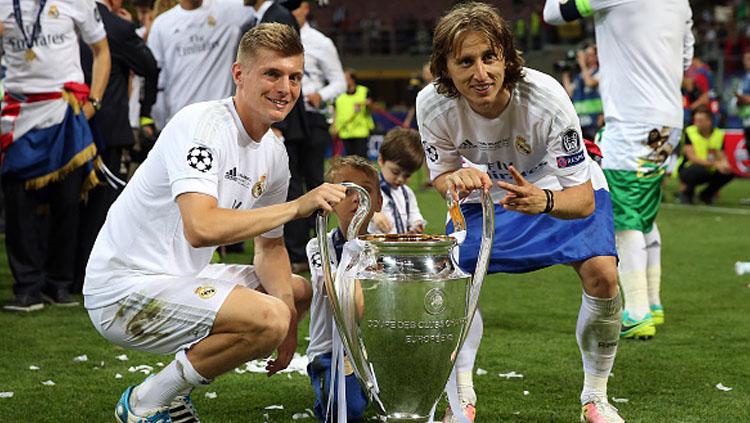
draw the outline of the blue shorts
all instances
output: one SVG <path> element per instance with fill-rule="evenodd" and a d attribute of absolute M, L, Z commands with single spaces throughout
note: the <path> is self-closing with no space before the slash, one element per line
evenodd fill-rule
<path fill-rule="evenodd" d="M 563 220 L 546 214 L 528 215 L 513 211 L 507 211 L 502 206 L 495 204 L 495 232 L 488 273 L 525 273 L 553 265 L 571 263 L 597 256 L 616 256 L 615 239 L 612 205 L 608 191 L 604 189 L 595 190 L 596 207 L 593 214 L 583 219 Z M 481 204 L 473 203 L 461 205 L 468 229 L 466 239 L 459 249 L 459 265 L 464 272 L 474 273 L 479 253 L 482 229 L 482 213 Z M 446 227 L 446 233 L 453 233 L 453 225 L 451 220 Z"/>
<path fill-rule="evenodd" d="M 317 355 L 312 362 L 308 364 L 307 371 L 310 378 L 312 387 L 315 394 L 314 411 L 317 418 L 322 422 L 326 421 L 325 417 L 328 394 L 330 392 L 331 368 L 331 353 L 327 353 Z M 368 396 L 361 386 L 354 373 L 345 376 L 346 388 L 347 416 L 347 422 L 364 421 L 364 413 L 368 404 Z M 337 402 L 335 396 L 337 387 L 337 382 L 334 387 L 333 414 L 328 421 L 337 421 L 336 413 L 337 409 Z"/>

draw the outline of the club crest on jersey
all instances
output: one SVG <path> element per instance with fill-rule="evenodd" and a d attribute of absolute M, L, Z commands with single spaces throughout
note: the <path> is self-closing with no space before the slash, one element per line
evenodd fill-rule
<path fill-rule="evenodd" d="M 562 145 L 565 152 L 569 154 L 573 154 L 580 149 L 580 138 L 577 131 L 571 128 L 566 131 L 562 136 Z"/>
<path fill-rule="evenodd" d="M 258 198 L 262 195 L 266 188 L 266 179 L 267 179 L 266 175 L 264 175 L 260 177 L 260 179 L 253 186 L 251 191 L 254 198 Z"/>
<path fill-rule="evenodd" d="M 196 146 L 191 148 L 188 152 L 187 157 L 187 164 L 191 167 L 201 172 L 206 172 L 211 169 L 213 161 L 212 155 L 209 149 L 205 147 L 200 146 Z"/>
<path fill-rule="evenodd" d="M 210 27 L 214 27 L 215 26 L 217 22 L 215 18 L 211 15 L 209 15 L 207 19 L 207 23 Z"/>
<path fill-rule="evenodd" d="M 216 294 L 216 290 L 213 286 L 209 285 L 205 285 L 207 286 L 199 286 L 199 287 L 195 289 L 194 293 L 200 297 L 202 299 L 208 299 L 212 297 Z"/>
<path fill-rule="evenodd" d="M 529 144 L 525 138 L 519 135 L 520 136 L 516 136 L 515 143 L 516 150 L 520 153 L 527 155 L 531 154 L 533 150 L 532 149 L 531 145 Z"/>
<path fill-rule="evenodd" d="M 48 12 L 48 16 L 54 18 L 58 18 L 59 16 L 59 11 L 56 5 L 52 4 L 49 8 Z"/>

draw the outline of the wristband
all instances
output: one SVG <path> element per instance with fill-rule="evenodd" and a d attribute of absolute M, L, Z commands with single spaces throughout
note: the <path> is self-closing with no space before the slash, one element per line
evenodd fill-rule
<path fill-rule="evenodd" d="M 544 189 L 543 191 L 545 192 L 547 203 L 546 201 L 546 206 L 542 213 L 546 214 L 551 212 L 554 208 L 554 196 L 552 191 L 548 189 Z"/>
<path fill-rule="evenodd" d="M 95 111 L 99 111 L 100 110 L 102 106 L 100 100 L 98 100 L 92 97 L 88 97 L 88 101 L 92 106 Z"/>

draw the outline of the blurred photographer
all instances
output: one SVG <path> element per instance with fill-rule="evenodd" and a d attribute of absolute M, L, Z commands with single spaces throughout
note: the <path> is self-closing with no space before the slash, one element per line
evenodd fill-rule
<path fill-rule="evenodd" d="M 574 105 L 576 112 L 579 117 L 583 135 L 585 139 L 593 140 L 595 135 L 602 123 L 603 108 L 598 88 L 599 82 L 597 74 L 599 67 L 596 45 L 592 43 L 586 43 L 577 51 L 569 51 L 566 59 L 555 64 L 556 71 L 561 72 L 561 80 Z"/>

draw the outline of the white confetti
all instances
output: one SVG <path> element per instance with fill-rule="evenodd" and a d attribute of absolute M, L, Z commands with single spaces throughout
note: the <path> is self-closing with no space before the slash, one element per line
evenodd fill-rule
<path fill-rule="evenodd" d="M 36 370 L 40 370 L 40 367 L 39 367 L 35 365 L 30 365 L 29 368 L 29 370 L 36 371 Z"/>
<path fill-rule="evenodd" d="M 45 380 L 47 381 L 42 381 L 41 384 L 47 386 L 53 386 L 57 385 L 51 380 Z"/>
<path fill-rule="evenodd" d="M 148 375 L 153 371 L 153 367 L 148 365 L 143 365 L 133 366 L 129 367 L 128 371 L 131 373 L 140 372 L 146 375 Z"/>
<path fill-rule="evenodd" d="M 292 418 L 293 420 L 306 419 L 312 417 L 306 412 L 299 412 L 301 413 L 297 413 L 293 414 Z"/>
<path fill-rule="evenodd" d="M 86 354 L 82 354 L 84 355 L 77 356 L 73 358 L 73 361 L 76 362 L 84 362 L 88 361 L 88 358 Z"/>
<path fill-rule="evenodd" d="M 717 389 L 726 392 L 730 391 L 734 388 L 731 387 L 728 387 L 724 385 L 721 383 L 717 383 L 715 386 Z"/>
<path fill-rule="evenodd" d="M 280 371 L 279 373 L 297 373 L 301 375 L 307 375 L 307 366 L 309 362 L 308 356 L 295 353 L 290 363 L 286 369 Z M 269 359 L 260 359 L 251 361 L 245 363 L 244 367 L 235 368 L 235 373 L 242 374 L 247 372 L 254 373 L 267 373 L 266 367 L 268 363 Z"/>
<path fill-rule="evenodd" d="M 215 392 L 206 392 L 205 395 L 206 398 L 213 399 L 217 398 L 217 393 Z"/>
<path fill-rule="evenodd" d="M 311 339 L 309 336 L 305 336 L 307 337 L 304 337 L 304 340 L 309 342 Z"/>
<path fill-rule="evenodd" d="M 124 377 L 120 374 L 120 373 L 116 373 L 114 377 L 116 379 L 120 379 Z"/>
<path fill-rule="evenodd" d="M 628 403 L 629 401 L 630 400 L 626 398 L 622 398 L 612 397 L 612 401 L 616 403 Z"/>
<path fill-rule="evenodd" d="M 499 377 L 503 377 L 507 379 L 516 378 L 522 378 L 524 377 L 523 374 L 520 374 L 514 371 L 511 371 L 507 373 L 499 373 L 498 375 Z"/>
<path fill-rule="evenodd" d="M 264 421 L 268 422 L 269 420 L 269 415 L 268 413 L 264 413 L 263 415 L 264 417 Z"/>
<path fill-rule="evenodd" d="M 520 411 L 516 411 L 516 412 L 511 413 L 514 415 L 519 415 L 521 414 Z"/>
<path fill-rule="evenodd" d="M 524 397 L 525 396 L 529 395 L 529 391 L 525 390 L 523 392 Z"/>
<path fill-rule="evenodd" d="M 271 405 L 265 407 L 265 410 L 283 410 L 284 408 L 284 406 L 282 405 Z"/>
<path fill-rule="evenodd" d="M 164 363 L 162 362 L 158 362 L 157 361 L 156 366 L 160 367 L 164 367 Z"/>
<path fill-rule="evenodd" d="M 0 398 L 11 398 L 14 396 L 14 392 L 0 392 Z"/>
<path fill-rule="evenodd" d="M 489 373 L 485 370 L 480 368 L 477 368 L 476 373 L 477 376 L 487 375 L 485 374 Z"/>
<path fill-rule="evenodd" d="M 122 361 L 128 361 L 128 356 L 126 354 L 122 354 L 120 355 L 115 357 L 117 360 Z"/>

